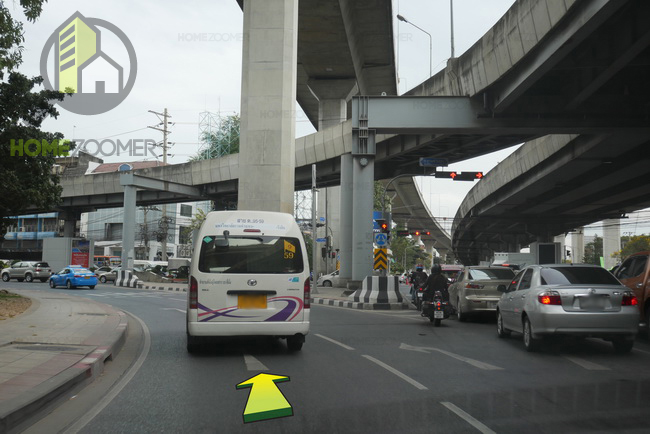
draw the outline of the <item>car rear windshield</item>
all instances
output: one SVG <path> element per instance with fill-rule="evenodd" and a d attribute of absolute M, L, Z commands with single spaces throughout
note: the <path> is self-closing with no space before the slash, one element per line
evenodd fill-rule
<path fill-rule="evenodd" d="M 488 268 L 484 269 L 470 269 L 469 273 L 470 279 L 475 280 L 508 280 L 512 279 L 514 275 L 513 271 L 507 268 Z"/>
<path fill-rule="evenodd" d="M 46 262 L 38 262 L 40 263 L 36 263 L 36 267 L 49 267 L 49 264 Z"/>
<path fill-rule="evenodd" d="M 264 236 L 230 236 L 213 235 L 204 237 L 202 241 L 198 267 L 200 272 L 209 273 L 240 274 L 294 274 L 303 272 L 304 267 L 301 247 L 298 239 L 290 237 Z"/>
<path fill-rule="evenodd" d="M 604 285 L 620 285 L 620 282 L 608 271 L 603 268 L 593 267 L 547 267 L 541 269 L 541 283 L 544 285 L 565 285 L 569 284 Z"/>

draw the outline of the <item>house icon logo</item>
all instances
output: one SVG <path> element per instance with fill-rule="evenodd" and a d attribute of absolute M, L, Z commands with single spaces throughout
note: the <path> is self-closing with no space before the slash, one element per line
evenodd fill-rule
<path fill-rule="evenodd" d="M 116 26 L 104 20 L 84 17 L 81 13 L 76 12 L 55 30 L 44 45 L 40 62 L 41 75 L 44 79 L 44 84 L 47 89 L 75 93 L 57 104 L 71 112 L 84 115 L 95 115 L 107 112 L 118 106 L 129 94 L 134 84 L 137 73 L 137 60 L 133 46 L 124 33 Z M 111 33 L 117 37 L 128 55 L 128 62 L 124 65 L 117 62 L 106 52 L 102 50 L 102 32 L 100 28 Z M 51 61 L 47 62 L 53 52 L 53 69 Z M 48 74 L 48 69 L 54 73 Z"/>

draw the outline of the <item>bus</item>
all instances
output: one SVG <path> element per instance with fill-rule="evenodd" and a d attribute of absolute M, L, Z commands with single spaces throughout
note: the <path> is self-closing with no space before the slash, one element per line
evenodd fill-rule
<path fill-rule="evenodd" d="M 115 267 L 121 265 L 121 256 L 95 255 L 94 258 L 94 263 L 99 267 L 106 266 Z"/>

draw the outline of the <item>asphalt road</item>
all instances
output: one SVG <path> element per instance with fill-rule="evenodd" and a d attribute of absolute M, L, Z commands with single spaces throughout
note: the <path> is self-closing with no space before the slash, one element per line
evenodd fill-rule
<path fill-rule="evenodd" d="M 289 353 L 284 341 L 265 339 L 217 343 L 200 355 L 189 355 L 185 349 L 185 294 L 123 289 L 101 284 L 94 290 L 51 290 L 44 284 L 30 285 L 44 291 L 63 291 L 113 305 L 138 317 L 146 324 L 152 343 L 140 369 L 110 403 L 104 398 L 102 411 L 79 430 L 83 433 L 141 433 L 158 432 L 217 433 L 246 432 L 283 433 L 484 432 L 512 433 L 531 432 L 648 432 L 650 428 L 650 344 L 639 338 L 631 355 L 615 355 L 610 344 L 599 340 L 573 340 L 551 341 L 538 353 L 525 353 L 519 334 L 503 340 L 496 337 L 496 324 L 491 318 L 462 323 L 449 319 L 437 328 L 415 311 L 363 311 L 312 305 L 311 330 L 301 352 Z M 250 389 L 236 389 L 236 385 L 262 372 L 289 377 L 290 381 L 276 384 L 293 408 L 293 416 L 247 423 L 242 420 Z"/>

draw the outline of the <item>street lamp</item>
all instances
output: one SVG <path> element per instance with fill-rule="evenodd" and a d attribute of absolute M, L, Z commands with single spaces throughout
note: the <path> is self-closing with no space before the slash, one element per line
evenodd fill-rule
<path fill-rule="evenodd" d="M 431 34 L 426 31 L 418 26 L 410 22 L 404 17 L 403 16 L 398 14 L 397 17 L 399 20 L 404 22 L 410 24 L 428 35 L 429 36 L 430 44 L 429 54 L 430 60 L 430 78 L 432 75 L 432 38 Z"/>

